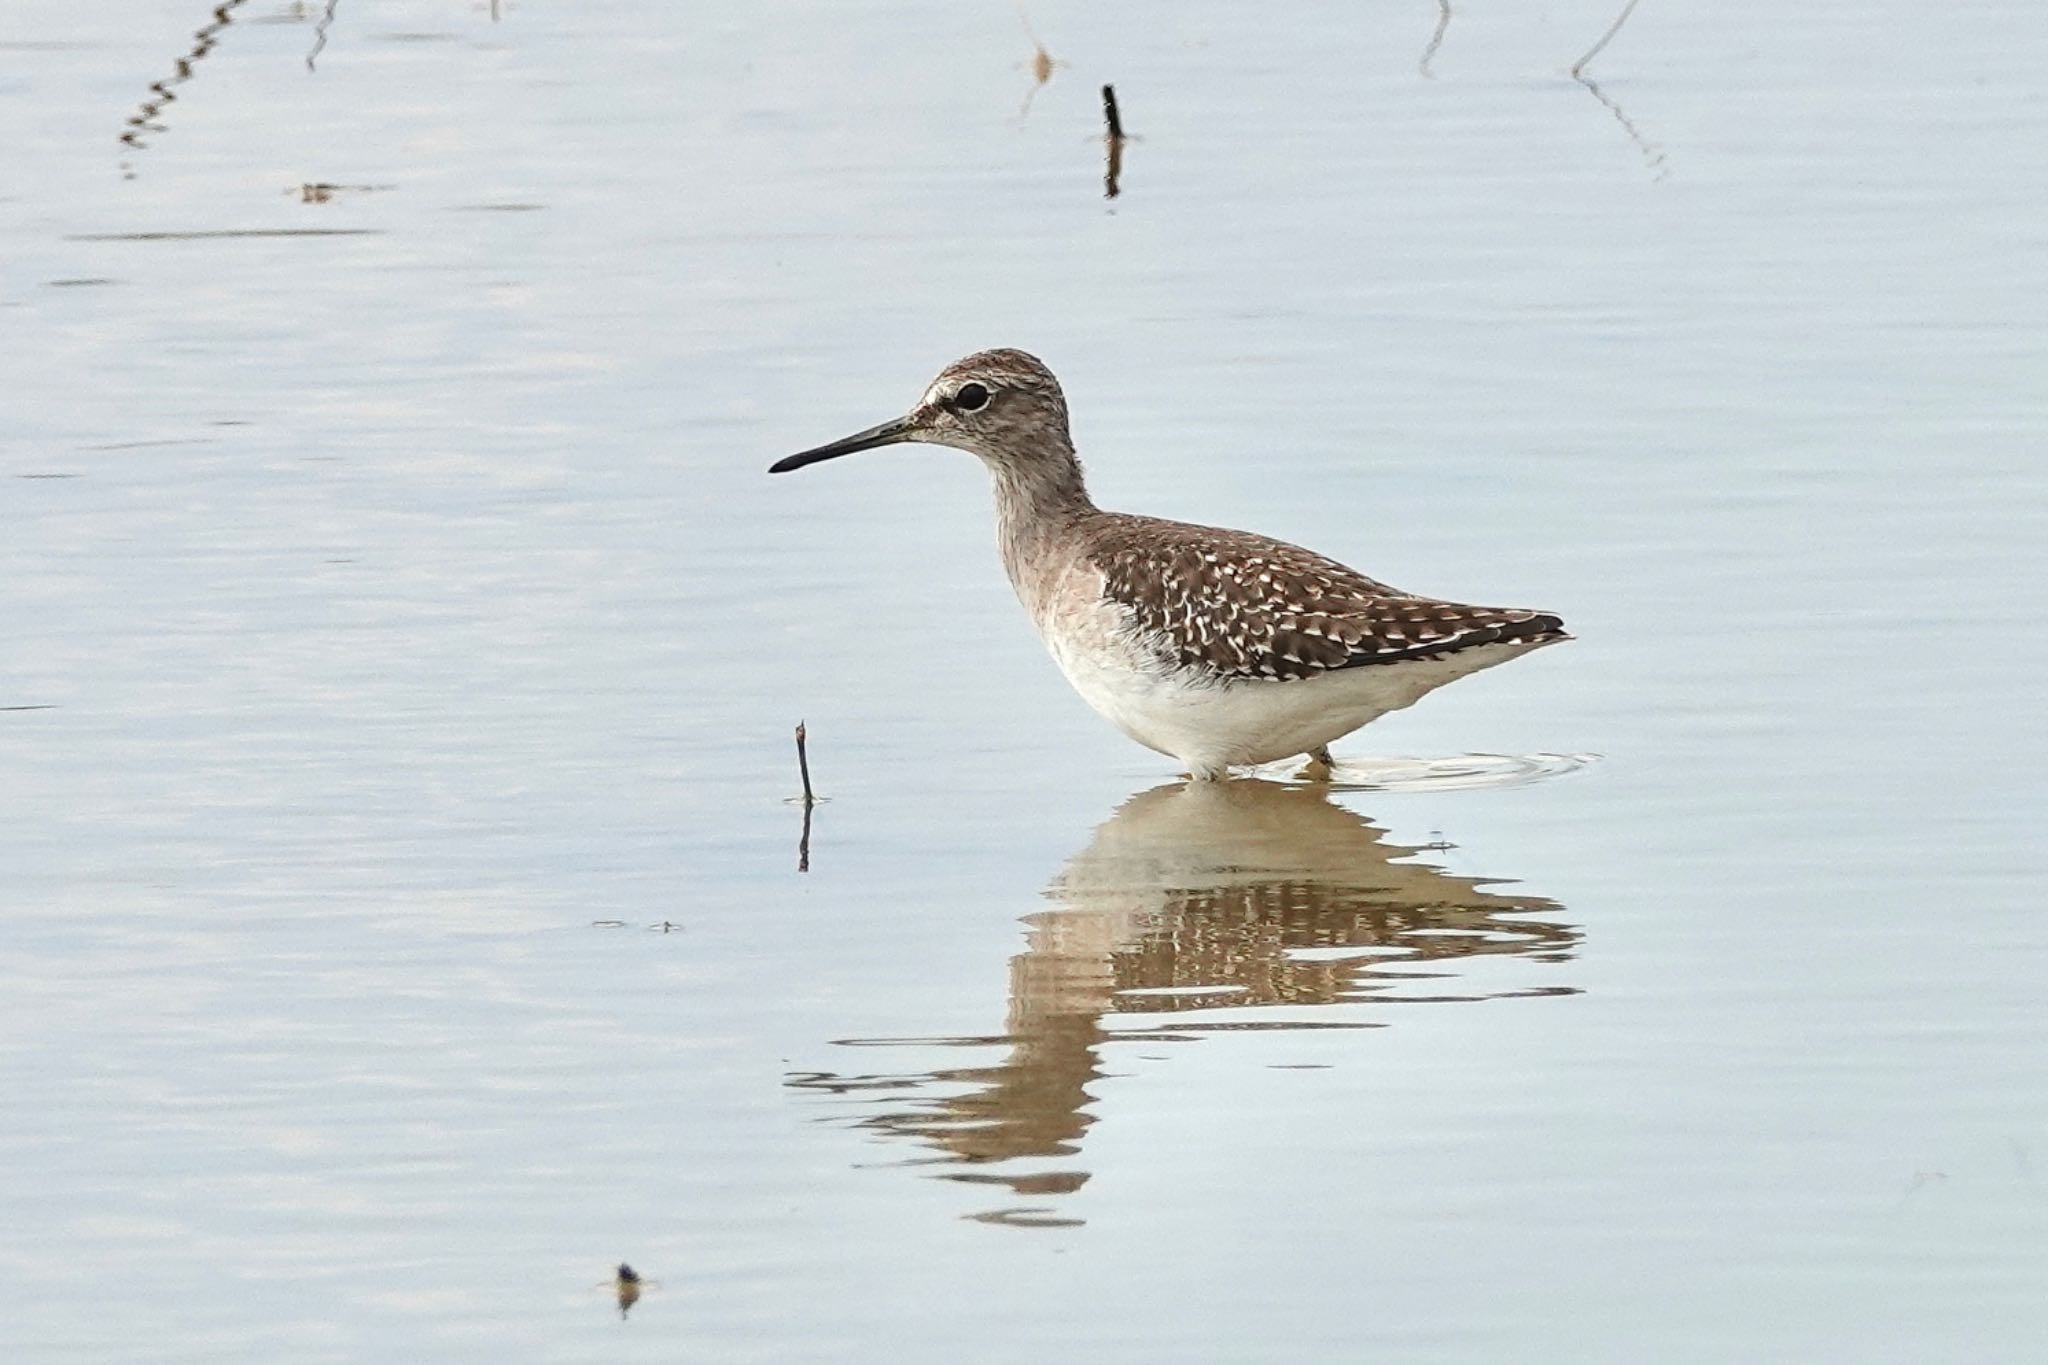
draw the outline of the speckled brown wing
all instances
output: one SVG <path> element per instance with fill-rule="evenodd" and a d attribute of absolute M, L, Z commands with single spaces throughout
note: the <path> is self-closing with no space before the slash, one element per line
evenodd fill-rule
<path fill-rule="evenodd" d="M 1242 680 L 1296 680 L 1340 669 L 1436 657 L 1483 644 L 1540 640 L 1563 635 L 1561 618 L 1536 611 L 1480 607 L 1437 601 L 1401 592 L 1300 547 L 1249 533 L 1107 513 L 1091 531 L 1091 558 L 1104 575 L 1104 595 L 1131 613 L 1134 632 L 1170 663 Z"/>

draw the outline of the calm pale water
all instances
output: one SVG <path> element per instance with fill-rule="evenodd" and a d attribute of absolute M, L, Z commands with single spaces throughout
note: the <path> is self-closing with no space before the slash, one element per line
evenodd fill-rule
<path fill-rule="evenodd" d="M 1031 102 L 1033 41 L 1009 4 L 719 7 L 430 0 L 291 5 L 12 0 L 0 20 L 0 1134 L 0 1357 L 10 1361 L 2036 1361 L 2048 1329 L 2048 738 L 2038 681 L 2048 669 L 2048 221 L 2040 178 L 2048 20 L 2035 4 L 1643 5 L 1578 84 L 1565 73 L 1619 6 L 1457 6 L 1423 72 L 1436 6 L 1028 5 L 1055 68 Z M 1063 376 L 1100 501 L 1283 534 L 1418 591 L 1557 609 L 1580 638 L 1459 685 L 1343 744 L 1361 791 L 1271 782 L 1192 792 L 1068 695 L 995 568 L 983 475 L 968 456 L 901 448 L 770 480 L 772 458 L 896 414 L 946 359 L 988 344 L 1032 348 Z M 821 793 L 801 873 L 792 726 L 804 719 Z M 1107 200 L 1098 87 L 1109 81 L 1133 135 Z M 623 1320 L 605 1282 L 621 1259 L 657 1282 Z"/>

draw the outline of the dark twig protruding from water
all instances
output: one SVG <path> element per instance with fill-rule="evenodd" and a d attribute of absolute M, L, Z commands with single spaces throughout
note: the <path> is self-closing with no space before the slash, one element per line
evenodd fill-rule
<path fill-rule="evenodd" d="M 807 809 L 817 804 L 811 780 L 807 756 L 807 734 L 805 724 L 800 721 L 795 728 L 795 741 L 799 764 L 803 795 L 803 803 Z"/>
<path fill-rule="evenodd" d="M 799 844 L 798 871 L 806 874 L 809 870 L 809 848 L 814 808 L 817 802 L 811 781 L 807 755 L 807 734 L 805 724 L 799 721 L 794 732 L 802 785 L 803 820 Z"/>
<path fill-rule="evenodd" d="M 1114 199 L 1120 192 L 1121 161 L 1123 146 L 1127 139 L 1122 124 L 1114 87 L 1106 83 L 1101 89 L 1106 129 L 1105 140 L 1107 159 L 1105 178 L 1105 198 Z"/>
<path fill-rule="evenodd" d="M 1443 43 L 1452 15 L 1450 0 L 1437 0 L 1439 13 L 1436 25 L 1419 61 L 1419 72 L 1425 79 L 1434 79 L 1431 63 Z"/>

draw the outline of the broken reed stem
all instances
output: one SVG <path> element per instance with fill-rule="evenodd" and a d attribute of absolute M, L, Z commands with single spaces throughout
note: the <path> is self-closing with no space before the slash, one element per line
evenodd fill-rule
<path fill-rule="evenodd" d="M 807 756 L 807 738 L 805 725 L 800 720 L 795 729 L 795 742 L 799 763 L 803 794 L 803 801 L 807 810 L 816 804 L 816 800 L 812 786 Z"/>
<path fill-rule="evenodd" d="M 1108 138 L 1113 142 L 1121 142 L 1125 137 L 1122 127 L 1115 93 L 1112 85 L 1106 84 L 1101 87 L 1102 98 Z"/>

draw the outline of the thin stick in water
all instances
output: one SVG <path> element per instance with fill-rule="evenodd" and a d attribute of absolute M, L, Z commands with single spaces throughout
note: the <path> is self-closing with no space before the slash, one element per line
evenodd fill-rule
<path fill-rule="evenodd" d="M 805 724 L 800 721 L 795 728 L 795 742 L 799 762 L 804 804 L 807 809 L 816 804 L 807 758 L 807 736 Z"/>
<path fill-rule="evenodd" d="M 1638 4 L 1640 0 L 1626 0 L 1625 4 L 1610 26 L 1590 49 L 1586 51 L 1570 69 L 1571 76 L 1577 80 L 1586 66 L 1615 38 Z"/>
<path fill-rule="evenodd" d="M 1118 197 L 1123 147 L 1127 139 L 1122 127 L 1116 96 L 1112 86 L 1105 83 L 1101 89 L 1106 129 L 1105 140 L 1107 159 L 1104 181 L 1106 199 Z"/>
<path fill-rule="evenodd" d="M 802 800 L 803 818 L 798 851 L 798 872 L 805 873 L 809 872 L 810 853 L 809 849 L 812 827 L 813 811 L 817 801 L 811 781 L 807 752 L 807 731 L 805 725 L 801 720 L 795 728 L 795 741 L 802 784 Z"/>
<path fill-rule="evenodd" d="M 1108 138 L 1114 141 L 1122 141 L 1125 136 L 1122 127 L 1114 87 L 1105 83 L 1101 91 Z"/>

